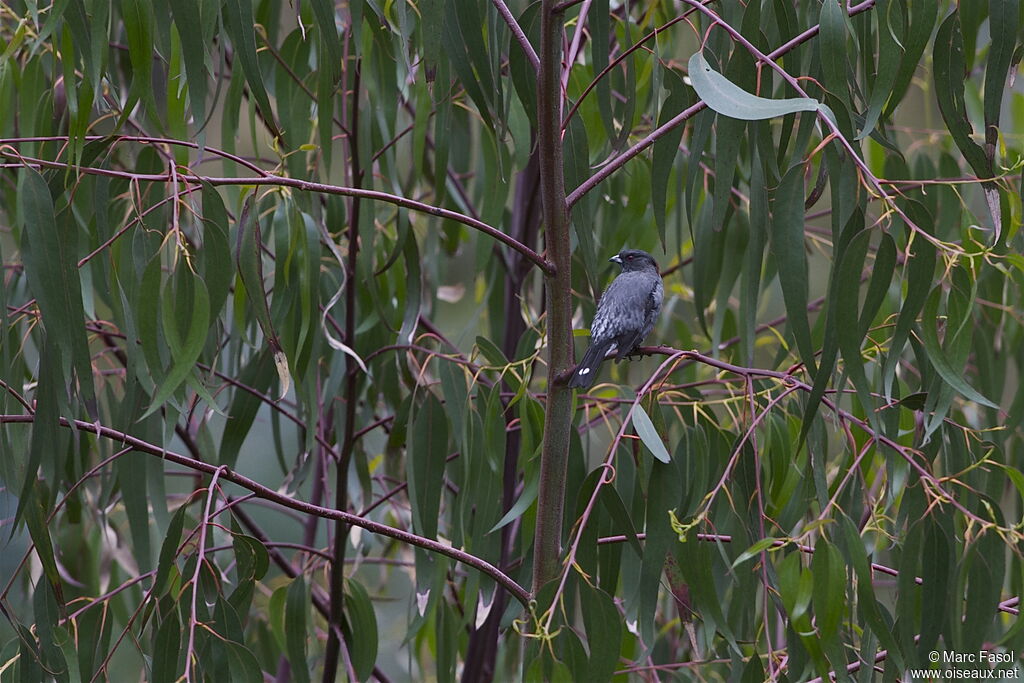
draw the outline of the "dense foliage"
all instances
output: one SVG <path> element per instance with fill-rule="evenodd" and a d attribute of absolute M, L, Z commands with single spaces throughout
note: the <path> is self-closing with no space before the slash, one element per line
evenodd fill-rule
<path fill-rule="evenodd" d="M 0 558 L 0 676 L 23 680 L 212 680 L 669 680 L 898 679 L 937 652 L 1020 652 L 1024 492 L 1021 180 L 1024 96 L 1012 86 L 1024 46 L 1020 0 L 806 0 L 542 0 L 118 0 L 9 1 L 0 6 L 0 463 L 6 550 Z M 565 385 L 600 291 L 613 274 L 606 259 L 628 245 L 658 258 L 666 287 L 664 310 L 642 358 L 604 366 L 597 386 L 578 394 Z"/>

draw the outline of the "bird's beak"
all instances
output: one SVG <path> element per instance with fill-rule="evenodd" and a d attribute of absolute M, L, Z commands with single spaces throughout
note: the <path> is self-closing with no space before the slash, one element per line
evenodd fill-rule
<path fill-rule="evenodd" d="M 617 264 L 622 265 L 622 260 L 620 256 L 619 255 L 615 255 L 608 260 L 611 262 L 613 262 Z"/>

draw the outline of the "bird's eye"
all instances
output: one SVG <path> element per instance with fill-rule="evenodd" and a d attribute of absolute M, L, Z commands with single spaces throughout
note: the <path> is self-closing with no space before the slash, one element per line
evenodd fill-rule
<path fill-rule="evenodd" d="M 626 256 L 627 260 L 633 260 L 634 256 L 631 254 Z"/>

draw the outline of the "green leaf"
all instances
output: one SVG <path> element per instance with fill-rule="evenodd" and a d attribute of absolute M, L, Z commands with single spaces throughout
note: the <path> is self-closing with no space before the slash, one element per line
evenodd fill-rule
<path fill-rule="evenodd" d="M 643 551 L 633 522 L 615 486 L 602 486 L 600 495 L 602 503 L 619 529 L 621 529 L 638 557 L 642 557 Z"/>
<path fill-rule="evenodd" d="M 647 497 L 644 518 L 646 533 L 644 549 L 638 576 L 634 574 L 635 587 L 631 592 L 632 600 L 626 604 L 626 614 L 635 614 L 640 635 L 644 643 L 654 642 L 655 614 L 657 609 L 661 575 L 664 568 L 666 555 L 676 543 L 668 512 L 677 503 L 680 481 L 675 463 L 664 464 L 654 461 L 648 461 L 649 471 L 647 478 Z"/>
<path fill-rule="evenodd" d="M 319 29 L 318 40 L 319 54 L 327 58 L 319 64 L 321 70 L 335 83 L 341 74 L 343 58 L 342 47 L 336 24 L 334 5 L 330 0 L 312 0 L 311 4 L 315 20 Z M 328 121 L 331 116 L 327 116 Z"/>
<path fill-rule="evenodd" d="M 733 211 L 732 198 L 731 194 L 737 172 L 740 150 L 746 127 L 744 122 L 735 118 L 719 117 L 716 122 L 715 145 L 715 174 L 712 198 L 712 214 L 710 227 L 716 234 L 722 232 L 726 219 Z M 754 87 L 753 59 L 746 53 L 737 51 L 730 60 L 726 72 L 737 84 Z M 725 249 L 724 240 L 716 245 L 716 260 L 720 263 L 724 262 Z M 722 283 L 718 287 L 719 291 L 731 290 L 731 283 Z M 734 237 L 736 233 L 729 230 L 728 237 Z"/>
<path fill-rule="evenodd" d="M 611 597 L 605 592 L 595 588 L 583 587 L 580 603 L 587 640 L 589 656 L 585 675 L 577 675 L 583 680 L 597 682 L 610 680 L 617 667 L 623 632 L 623 620 Z"/>
<path fill-rule="evenodd" d="M 878 311 L 886 296 L 894 273 L 897 258 L 895 242 L 889 233 L 882 233 L 875 255 L 874 265 L 872 266 L 868 289 L 861 309 L 858 334 L 861 340 L 866 336 Z"/>
<path fill-rule="evenodd" d="M 810 98 L 769 99 L 757 96 L 747 92 L 737 86 L 711 67 L 700 51 L 690 57 L 688 64 L 688 73 L 694 89 L 702 100 L 715 112 L 741 120 L 762 120 L 802 111 L 815 112 L 820 108 L 819 102 Z"/>
<path fill-rule="evenodd" d="M 813 577 L 813 594 L 812 598 L 817 630 L 822 641 L 827 642 L 838 639 L 840 622 L 847 607 L 845 587 L 846 583 L 845 564 L 837 549 L 822 535 L 816 544 L 811 566 Z"/>
<path fill-rule="evenodd" d="M 984 648 L 989 633 L 998 621 L 998 610 L 1004 579 L 1007 547 L 996 531 L 986 531 L 973 541 L 968 548 L 962 569 L 968 579 L 962 619 L 954 618 L 955 625 L 962 625 L 962 640 L 956 644 L 957 648 L 964 647 L 963 652 L 976 652 Z"/>
<path fill-rule="evenodd" d="M 488 338 L 483 336 L 476 336 L 476 344 L 479 349 L 490 365 L 502 368 L 509 366 L 509 361 L 495 343 Z"/>
<path fill-rule="evenodd" d="M 666 215 L 667 207 L 666 198 L 669 180 L 674 166 L 683 132 L 684 126 L 677 126 L 654 142 L 652 156 L 651 191 L 652 209 L 663 248 L 665 247 L 666 231 Z M 673 70 L 664 68 L 665 76 L 664 84 L 670 93 L 662 105 L 658 118 L 658 126 L 663 125 L 682 111 L 690 104 L 691 98 L 682 78 Z"/>
<path fill-rule="evenodd" d="M 304 683 L 309 683 L 309 668 L 306 661 L 308 617 L 310 609 L 310 596 L 306 586 L 304 576 L 299 574 L 288 586 L 284 610 L 284 634 L 287 658 L 291 664 L 291 674 L 294 680 Z"/>
<path fill-rule="evenodd" d="M 135 557 L 141 571 L 146 572 L 153 568 L 150 536 L 153 523 L 148 485 L 147 468 L 152 464 L 151 459 L 139 452 L 134 452 L 128 457 L 120 458 L 115 462 L 113 467 L 123 500 L 123 509 L 128 521 Z"/>
<path fill-rule="evenodd" d="M 202 191 L 203 212 L 202 216 L 203 234 L 202 248 L 199 252 L 200 273 L 209 293 L 211 325 L 219 315 L 227 298 L 233 279 L 233 273 L 229 235 L 229 222 L 225 206 L 217 190 L 205 182 Z"/>
<path fill-rule="evenodd" d="M 401 327 L 398 336 L 398 343 L 402 344 L 411 343 L 419 318 L 420 311 L 423 304 L 421 295 L 422 289 L 422 282 L 420 254 L 417 242 L 414 235 L 409 234 L 403 247 L 403 258 L 406 268 L 406 288 L 405 305 Z"/>
<path fill-rule="evenodd" d="M 181 505 L 172 517 L 162 544 L 158 561 L 156 577 L 153 588 L 154 595 L 161 596 L 169 589 L 168 582 L 171 575 L 171 569 L 175 562 L 184 522 L 187 506 Z"/>
<path fill-rule="evenodd" d="M 539 486 L 539 470 L 535 470 L 532 476 L 528 477 L 524 485 L 522 492 L 516 502 L 508 511 L 489 531 L 489 533 L 495 532 L 521 516 L 533 503 L 537 498 Z"/>
<path fill-rule="evenodd" d="M 191 312 L 186 338 L 182 342 L 175 318 L 176 305 L 186 304 L 175 296 L 182 291 L 178 288 L 173 292 L 169 282 L 164 292 L 161 310 L 163 319 L 163 330 L 173 358 L 173 365 L 154 395 L 149 407 L 140 419 L 144 419 L 160 408 L 193 371 L 204 346 L 209 329 L 209 299 L 205 285 L 201 279 L 181 272 L 178 277 L 191 279 L 191 285 L 183 288 L 191 291 L 192 297 L 184 309 Z"/>
<path fill-rule="evenodd" d="M 37 300 L 43 324 L 59 352 L 56 362 L 60 365 L 70 387 L 78 389 L 90 414 L 96 411 L 92 367 L 84 325 L 85 321 L 81 282 L 77 265 L 77 227 L 66 220 L 59 225 L 55 216 L 53 198 L 42 176 L 32 168 L 20 171 L 17 195 L 17 208 L 22 226 L 23 255 L 28 283 Z"/>
<path fill-rule="evenodd" d="M 124 0 L 121 5 L 121 14 L 127 38 L 129 57 L 132 69 L 131 84 L 126 104 L 122 112 L 119 125 L 123 124 L 131 113 L 140 99 L 146 104 L 151 114 L 155 115 L 157 110 L 151 80 L 154 49 L 153 33 L 155 20 L 151 3 L 144 0 Z"/>
<path fill-rule="evenodd" d="M 61 581 L 56 564 L 46 511 L 40 498 L 40 492 L 38 487 L 30 487 L 22 496 L 23 501 L 22 505 L 23 517 L 33 543 L 35 552 L 39 559 L 46 576 L 46 580 L 50 585 L 58 601 L 63 605 L 63 597 L 61 589 Z M 42 580 L 36 590 L 43 590 Z"/>
<path fill-rule="evenodd" d="M 474 3 L 460 4 L 452 0 L 447 0 L 445 20 L 442 27 L 447 56 L 455 70 L 459 81 L 475 105 L 479 114 L 488 128 L 494 129 L 495 125 L 492 116 L 492 99 L 496 94 L 500 94 L 500 87 L 492 78 L 490 63 L 483 41 L 482 29 L 483 24 L 479 16 L 478 5 Z"/>
<path fill-rule="evenodd" d="M 260 227 L 255 204 L 255 195 L 251 194 L 245 201 L 242 213 L 238 223 L 236 258 L 239 274 L 255 316 L 273 356 L 280 380 L 280 395 L 284 396 L 288 391 L 290 383 L 287 361 L 272 321 L 268 300 L 264 287 L 262 261 L 262 241 Z"/>
<path fill-rule="evenodd" d="M 258 61 L 254 27 L 257 23 L 253 15 L 253 4 L 247 0 L 226 0 L 223 5 L 224 9 L 224 26 L 230 38 L 257 107 L 262 116 L 262 121 L 273 137 L 280 137 L 280 132 L 275 120 L 263 80 L 263 75 Z"/>
<path fill-rule="evenodd" d="M 565 187 L 570 188 L 578 187 L 587 180 L 591 172 L 590 147 L 586 127 L 578 114 L 571 119 L 563 134 L 563 162 Z M 595 251 L 592 226 L 587 225 L 584 230 L 574 230 L 577 237 L 588 251 Z M 595 193 L 589 193 L 581 199 L 581 205 L 576 211 L 582 211 L 584 215 L 592 215 L 595 200 L 589 198 Z"/>
<path fill-rule="evenodd" d="M 838 518 L 841 533 L 843 554 L 846 561 L 853 568 L 857 581 L 857 596 L 858 610 L 863 616 L 874 635 L 889 652 L 889 659 L 899 670 L 904 668 L 903 657 L 891 630 L 891 626 L 883 619 L 880 606 L 875 596 L 870 565 L 862 540 L 853 522 L 844 514 L 839 514 Z"/>
<path fill-rule="evenodd" d="M 650 417 L 638 401 L 633 407 L 632 418 L 633 426 L 642 442 L 657 460 L 664 463 L 669 463 L 671 458 Z"/>
<path fill-rule="evenodd" d="M 92 35 L 91 26 L 93 18 L 87 15 L 83 0 L 72 0 L 68 5 L 63 15 L 63 19 L 73 35 L 75 50 L 81 57 L 85 67 L 84 71 L 87 81 L 94 83 L 100 82 L 100 65 L 99 61 L 92 52 Z"/>
<path fill-rule="evenodd" d="M 438 530 L 438 515 L 441 496 L 444 485 L 444 472 L 449 445 L 448 426 L 443 405 L 430 393 L 415 412 L 410 414 L 411 426 L 411 439 L 408 444 L 407 460 L 410 504 L 412 508 L 413 526 L 415 532 L 429 538 L 436 538 Z"/>
<path fill-rule="evenodd" d="M 182 55 L 187 77 L 186 81 L 195 129 L 199 129 L 205 123 L 206 115 L 205 107 L 208 75 L 205 58 L 207 51 L 203 31 L 196 29 L 197 20 L 200 16 L 199 0 L 169 0 L 170 8 L 173 14 L 175 27 L 182 45 Z"/>
<path fill-rule="evenodd" d="M 259 663 L 252 651 L 236 640 L 231 639 L 222 641 L 228 657 L 232 680 L 243 681 L 253 681 L 262 679 L 264 675 Z"/>
<path fill-rule="evenodd" d="M 59 674 L 54 678 L 61 683 L 67 680 L 67 664 L 62 651 L 56 642 L 66 636 L 66 632 L 59 624 L 64 610 L 63 599 L 58 597 L 59 584 L 55 585 L 47 581 L 38 581 L 32 596 L 33 614 L 35 618 L 35 629 L 38 636 L 39 646 L 40 662 L 47 671 Z"/>
<path fill-rule="evenodd" d="M 152 680 L 156 683 L 164 682 L 171 683 L 180 679 L 178 664 L 181 648 L 181 628 L 176 609 L 169 609 L 159 625 L 154 644 L 152 670 Z"/>
<path fill-rule="evenodd" d="M 774 546 L 778 539 L 771 537 L 765 537 L 757 541 L 737 556 L 731 564 L 731 568 L 735 569 L 751 558 L 757 557 L 766 550 Z"/>
<path fill-rule="evenodd" d="M 809 618 L 807 613 L 813 597 L 813 575 L 802 567 L 802 553 L 795 550 L 788 553 L 777 566 L 778 579 L 778 591 L 790 620 L 799 624 L 800 632 L 804 629 L 803 624 L 809 624 Z"/>
<path fill-rule="evenodd" d="M 921 58 L 930 39 L 938 14 L 938 0 L 899 0 L 905 12 L 909 14 L 909 25 L 905 31 L 902 43 L 905 51 L 900 63 L 884 115 L 888 118 L 902 101 L 916 71 L 920 65 Z"/>
<path fill-rule="evenodd" d="M 609 0 L 599 0 L 591 6 L 591 10 L 587 17 L 588 26 L 590 33 L 591 60 L 593 67 L 593 75 L 596 79 L 610 62 L 611 28 L 610 30 Z M 607 76 L 598 80 L 594 90 L 597 98 L 598 109 L 608 140 L 613 139 L 617 134 L 612 106 L 612 89 L 610 80 Z"/>
<path fill-rule="evenodd" d="M 837 97 L 848 109 L 849 89 L 847 82 L 847 40 L 848 36 L 847 23 L 848 19 L 843 3 L 838 0 L 824 0 L 821 6 L 819 21 L 820 30 L 818 38 L 819 53 L 823 78 L 823 85 L 829 92 Z"/>
<path fill-rule="evenodd" d="M 864 367 L 865 362 L 861 355 L 861 344 L 864 338 L 861 334 L 857 308 L 859 299 L 861 274 L 864 267 L 871 234 L 869 230 L 863 230 L 855 235 L 846 249 L 839 264 L 833 293 L 835 310 L 836 339 L 844 360 L 845 371 L 852 381 L 858 397 L 874 430 L 880 432 L 877 412 L 872 409 L 871 390 Z"/>
<path fill-rule="evenodd" d="M 973 129 L 967 114 L 964 93 L 965 68 L 959 13 L 954 11 L 943 21 L 935 37 L 933 54 L 935 91 L 940 113 L 956 145 L 979 178 L 988 178 L 992 176 L 992 166 L 982 149 L 972 140 Z"/>
<path fill-rule="evenodd" d="M 674 552 L 676 561 L 690 587 L 690 593 L 695 605 L 695 609 L 701 620 L 718 629 L 729 645 L 732 651 L 738 652 L 739 648 L 730 623 L 726 618 L 720 594 L 716 587 L 716 582 L 713 564 L 712 552 L 708 544 L 702 543 L 677 544 Z"/>
<path fill-rule="evenodd" d="M 908 339 L 912 328 L 930 290 L 937 257 L 934 245 L 920 237 L 914 240 L 910 257 L 905 267 L 906 291 L 896 322 L 882 370 L 883 393 L 888 401 L 891 397 L 897 364 Z M 907 214 L 918 226 L 931 224 L 931 218 L 920 204 L 913 202 L 904 207 Z"/>
<path fill-rule="evenodd" d="M 998 409 L 998 405 L 991 401 L 971 387 L 963 377 L 963 368 L 954 367 L 943 349 L 938 337 L 937 327 L 939 302 L 941 293 L 941 285 L 936 287 L 926 301 L 922 314 L 921 328 L 922 332 L 922 340 L 928 353 L 928 359 L 939 374 L 946 383 L 967 399 L 988 407 Z M 953 331 L 947 330 L 947 334 Z"/>
<path fill-rule="evenodd" d="M 534 129 L 537 124 L 537 90 L 536 71 L 517 40 L 511 39 L 508 53 L 509 71 L 516 93 Z M 533 46 L 536 50 L 540 28 L 540 3 L 533 2 L 528 4 L 518 17 L 518 23 Z"/>
<path fill-rule="evenodd" d="M 930 647 L 934 644 L 945 629 L 950 610 L 953 606 L 959 612 L 961 600 L 954 598 L 952 585 L 957 562 L 950 551 L 948 535 L 941 525 L 934 520 L 929 519 L 926 527 L 920 565 L 921 569 L 921 643 Z"/>
<path fill-rule="evenodd" d="M 804 189 L 802 164 L 796 164 L 787 171 L 774 194 L 771 225 L 771 250 L 776 260 L 789 326 L 795 338 L 801 359 L 814 376 L 816 372 L 815 353 L 812 344 L 807 310 L 808 298 L 808 268 L 804 242 Z"/>
<path fill-rule="evenodd" d="M 889 15 L 895 0 L 890 0 L 879 5 L 873 14 L 877 19 L 877 30 L 879 45 L 879 59 L 867 110 L 861 131 L 856 139 L 862 140 L 874 130 L 883 106 L 892 92 L 897 77 L 901 54 L 901 49 L 889 25 Z"/>
<path fill-rule="evenodd" d="M 346 642 L 352 661 L 352 666 L 359 681 L 365 681 L 370 679 L 375 665 L 378 651 L 378 628 L 374 608 L 369 596 L 361 584 L 350 577 L 345 583 L 345 614 L 347 627 Z"/>
<path fill-rule="evenodd" d="M 740 279 L 739 328 L 743 362 L 748 365 L 753 365 L 754 351 L 756 340 L 756 323 L 763 270 L 764 252 L 767 240 L 769 215 L 769 203 L 763 161 L 757 146 L 752 150 L 750 185 L 750 201 L 748 237 Z M 768 124 L 758 124 L 755 128 L 766 128 Z"/>
<path fill-rule="evenodd" d="M 236 571 L 236 586 L 229 597 L 229 601 L 234 610 L 241 614 L 247 613 L 250 608 L 252 598 L 256 588 L 256 582 L 261 580 L 268 570 L 269 564 L 269 554 L 265 546 L 257 539 L 244 534 L 233 528 L 232 539 L 232 545 L 235 553 Z"/>
<path fill-rule="evenodd" d="M 154 381 L 159 382 L 165 375 L 161 350 L 164 345 L 160 327 L 162 271 L 161 256 L 159 252 L 151 257 L 142 274 L 137 298 L 133 297 L 134 301 L 127 303 L 126 307 L 138 302 L 137 312 L 139 341 L 148 371 Z"/>
<path fill-rule="evenodd" d="M 992 42 L 989 51 L 986 65 L 984 87 L 984 111 L 986 144 L 990 146 L 990 158 L 994 153 L 994 148 L 998 141 L 998 127 L 1008 72 L 1019 32 L 1021 20 L 1019 8 L 1019 0 L 989 0 L 989 24 Z"/>
<path fill-rule="evenodd" d="M 227 421 L 217 454 L 219 458 L 219 463 L 230 467 L 234 466 L 241 448 L 251 429 L 257 413 L 262 403 L 259 397 L 240 387 L 250 388 L 256 392 L 265 393 L 271 385 L 274 375 L 271 354 L 262 350 L 250 358 L 246 364 L 238 371 L 239 388 L 234 389 L 227 413 L 232 417 Z"/>

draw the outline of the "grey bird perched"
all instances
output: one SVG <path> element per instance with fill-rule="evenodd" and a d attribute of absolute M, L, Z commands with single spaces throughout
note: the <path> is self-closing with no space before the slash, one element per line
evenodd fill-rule
<path fill-rule="evenodd" d="M 630 354 L 652 330 L 660 312 L 664 293 L 663 284 L 657 263 L 651 255 L 641 250 L 625 249 L 609 260 L 620 265 L 623 271 L 614 279 L 601 296 L 591 327 L 591 340 L 590 345 L 569 381 L 569 388 L 587 388 L 593 384 L 602 361 L 613 352 L 617 361 Z"/>

